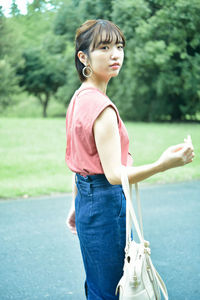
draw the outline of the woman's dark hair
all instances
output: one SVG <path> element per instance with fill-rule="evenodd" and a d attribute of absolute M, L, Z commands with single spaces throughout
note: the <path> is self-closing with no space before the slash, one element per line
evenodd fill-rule
<path fill-rule="evenodd" d="M 99 19 L 97 20 L 89 20 L 84 23 L 77 29 L 75 39 L 75 63 L 80 79 L 82 82 L 86 80 L 82 73 L 82 69 L 85 67 L 84 64 L 82 64 L 77 55 L 79 51 L 83 51 L 89 58 L 89 49 L 92 51 L 96 49 L 102 42 L 110 43 L 114 40 L 116 40 L 116 44 L 121 42 L 125 47 L 125 38 L 119 27 L 110 21 L 106 20 Z M 106 38 L 105 36 L 105 32 L 106 34 Z"/>

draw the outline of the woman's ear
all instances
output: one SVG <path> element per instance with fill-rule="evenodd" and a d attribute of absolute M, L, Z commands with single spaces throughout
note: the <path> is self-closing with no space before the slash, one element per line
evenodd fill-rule
<path fill-rule="evenodd" d="M 78 58 L 79 58 L 80 62 L 86 66 L 87 64 L 87 56 L 83 51 L 79 51 L 77 54 Z"/>

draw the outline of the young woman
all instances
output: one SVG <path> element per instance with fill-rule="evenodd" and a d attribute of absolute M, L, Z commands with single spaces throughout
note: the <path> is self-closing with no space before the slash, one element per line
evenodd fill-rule
<path fill-rule="evenodd" d="M 194 154 L 191 140 L 185 139 L 184 143 L 168 148 L 157 161 L 147 165 L 136 167 L 132 167 L 132 160 L 129 150 L 129 141 L 127 132 L 116 107 L 106 95 L 107 86 L 110 79 L 118 75 L 123 63 L 125 40 L 123 34 L 117 26 L 106 20 L 88 20 L 77 30 L 76 37 L 75 63 L 82 84 L 73 96 L 67 111 L 66 122 L 67 141 L 66 156 L 66 161 L 69 167 L 76 175 L 76 181 L 73 185 L 74 195 L 71 208 L 68 216 L 67 223 L 71 231 L 78 234 L 86 275 L 86 295 L 89 300 L 113 300 L 118 298 L 115 294 L 115 290 L 123 271 L 125 239 L 125 199 L 121 185 L 121 165 L 126 166 L 130 183 L 138 182 L 157 173 L 192 162 Z"/>

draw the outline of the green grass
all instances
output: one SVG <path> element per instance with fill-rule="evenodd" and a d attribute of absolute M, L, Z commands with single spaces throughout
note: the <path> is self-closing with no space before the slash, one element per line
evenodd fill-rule
<path fill-rule="evenodd" d="M 0 139 L 1 143 L 0 152 L 0 197 L 4 198 L 24 196 L 35 196 L 59 193 L 65 193 L 71 191 L 71 173 L 66 166 L 65 161 L 65 119 L 56 119 L 20 118 L 0 118 Z M 195 148 L 196 156 L 194 162 L 181 168 L 172 169 L 164 173 L 155 175 L 144 182 L 151 183 L 163 183 L 192 180 L 200 179 L 200 159 L 199 155 L 200 145 L 200 124 L 166 124 L 126 123 L 130 139 L 130 149 L 134 159 L 135 165 L 139 165 L 149 163 L 155 161 L 168 146 L 182 142 L 184 138 L 187 134 L 191 134 Z"/>
<path fill-rule="evenodd" d="M 0 120 L 0 132 L 1 146 L 0 159 L 1 163 L 0 172 L 0 197 L 14 197 L 24 195 L 32 196 L 57 192 L 66 192 L 70 190 L 69 184 L 70 174 L 65 164 L 65 119 L 17 119 L 5 118 Z"/>
<path fill-rule="evenodd" d="M 26 92 L 22 92 L 22 93 L 13 96 L 13 103 L 1 112 L 1 116 L 7 118 L 5 117 L 14 118 L 41 118 L 42 116 L 42 107 L 37 98 L 32 95 L 27 94 Z M 60 116 L 64 117 L 66 113 L 66 108 L 63 103 L 60 103 L 57 101 L 52 97 L 51 98 L 48 105 L 47 112 L 47 116 L 50 117 L 60 117 Z"/>
<path fill-rule="evenodd" d="M 195 158 L 193 162 L 183 167 L 174 168 L 162 173 L 157 174 L 144 181 L 147 183 L 167 183 L 183 181 L 195 180 L 199 180 L 200 178 L 200 124 L 192 123 L 188 124 L 180 123 L 175 124 L 171 123 L 126 123 L 127 128 L 129 133 L 130 140 L 130 144 L 131 152 L 134 158 L 134 162 L 135 166 L 149 163 L 157 160 L 165 149 L 170 146 L 178 144 L 183 142 L 184 138 L 189 134 L 191 135 L 193 143 L 195 150 Z"/>

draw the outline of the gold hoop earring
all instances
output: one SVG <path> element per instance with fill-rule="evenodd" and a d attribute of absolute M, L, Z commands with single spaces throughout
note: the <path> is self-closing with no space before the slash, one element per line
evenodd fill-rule
<path fill-rule="evenodd" d="M 85 66 L 82 70 L 82 72 L 83 76 L 87 78 L 91 77 L 92 73 L 92 71 L 91 67 L 87 66 Z"/>

